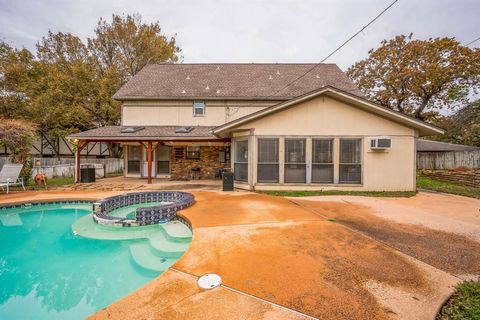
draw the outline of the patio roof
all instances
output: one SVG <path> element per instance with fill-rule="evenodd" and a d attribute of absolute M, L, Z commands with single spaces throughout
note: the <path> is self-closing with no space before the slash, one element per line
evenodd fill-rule
<path fill-rule="evenodd" d="M 106 126 L 74 134 L 67 136 L 68 139 L 73 139 L 94 141 L 147 141 L 170 140 L 219 140 L 219 138 L 215 136 L 210 131 L 214 128 L 210 126 Z M 192 130 L 180 130 L 185 128 Z"/>

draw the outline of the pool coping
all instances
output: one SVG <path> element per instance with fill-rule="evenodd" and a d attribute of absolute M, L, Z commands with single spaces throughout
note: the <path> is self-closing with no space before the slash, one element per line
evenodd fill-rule
<path fill-rule="evenodd" d="M 4 209 L 17 208 L 21 208 L 26 206 L 24 205 L 30 204 L 32 207 L 41 205 L 52 204 L 78 204 L 87 203 L 94 204 L 92 203 L 96 200 L 88 200 L 81 199 L 77 200 L 50 200 L 42 201 L 42 200 L 27 202 L 22 202 L 10 203 L 0 204 L 0 210 Z"/>
<path fill-rule="evenodd" d="M 9 203 L 0 203 L 0 210 L 6 209 L 17 208 L 21 208 L 30 203 L 32 207 L 41 205 L 54 204 L 92 204 L 92 216 L 93 214 L 93 204 L 101 199 L 96 198 L 92 199 L 81 198 L 77 200 L 74 199 L 70 200 L 62 200 L 50 199 L 30 201 L 25 201 Z M 192 242 L 193 240 L 193 229 L 191 221 L 184 215 L 177 211 L 176 216 L 170 221 L 179 221 L 186 225 L 192 232 Z M 191 204 L 194 205 L 195 201 Z"/>

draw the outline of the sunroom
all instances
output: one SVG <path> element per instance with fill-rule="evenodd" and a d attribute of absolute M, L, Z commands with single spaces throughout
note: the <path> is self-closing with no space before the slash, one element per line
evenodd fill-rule
<path fill-rule="evenodd" d="M 228 137 L 232 139 L 232 167 L 234 172 L 235 186 L 239 188 L 261 190 L 331 190 L 354 191 L 413 191 L 416 187 L 416 163 L 415 140 L 420 136 L 442 133 L 441 129 L 331 87 L 327 87 L 259 111 L 215 128 L 211 131 L 218 137 Z"/>

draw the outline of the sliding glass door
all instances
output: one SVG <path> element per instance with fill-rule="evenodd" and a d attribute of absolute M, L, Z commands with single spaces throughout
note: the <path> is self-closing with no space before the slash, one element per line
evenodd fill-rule
<path fill-rule="evenodd" d="M 169 175 L 170 173 L 170 147 L 168 146 L 160 145 L 156 150 L 156 164 L 157 175 Z"/>

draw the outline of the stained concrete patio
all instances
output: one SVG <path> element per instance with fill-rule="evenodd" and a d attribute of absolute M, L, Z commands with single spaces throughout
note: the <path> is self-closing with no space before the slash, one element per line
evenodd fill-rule
<path fill-rule="evenodd" d="M 315 208 L 296 204 L 287 199 L 243 192 L 222 193 L 211 191 L 192 191 L 198 203 L 180 213 L 191 221 L 194 229 L 193 242 L 184 256 L 168 271 L 140 289 L 94 315 L 92 319 L 305 319 L 313 318 L 330 319 L 432 319 L 442 303 L 453 291 L 453 286 L 459 281 L 457 277 L 403 253 L 384 242 L 375 240 L 371 236 L 337 220 L 332 221 L 319 210 L 323 205 L 328 213 L 330 206 L 315 201 Z M 114 194 L 119 191 L 53 191 L 20 193 L 0 197 L 0 203 L 30 200 L 79 198 L 92 199 Z M 198 277 L 211 271 L 222 276 L 224 286 L 208 291 L 200 290 L 196 284 Z"/>

